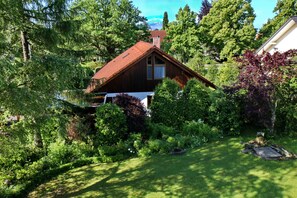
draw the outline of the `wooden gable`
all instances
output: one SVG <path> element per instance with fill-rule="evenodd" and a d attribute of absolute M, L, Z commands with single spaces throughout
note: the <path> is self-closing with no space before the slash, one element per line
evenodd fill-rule
<path fill-rule="evenodd" d="M 93 80 L 99 83 L 89 85 L 86 92 L 105 92 L 110 93 L 133 92 L 150 92 L 154 90 L 157 85 L 163 80 L 154 78 L 156 66 L 160 66 L 154 63 L 156 60 L 161 61 L 165 68 L 165 77 L 176 80 L 182 88 L 190 78 L 196 78 L 208 86 L 215 88 L 215 85 L 197 73 L 193 71 L 181 63 L 158 48 L 150 44 L 141 41 L 120 55 L 110 62 L 94 75 Z M 148 65 L 152 67 L 152 78 L 148 78 Z M 151 65 L 147 63 L 150 56 L 152 60 Z"/>

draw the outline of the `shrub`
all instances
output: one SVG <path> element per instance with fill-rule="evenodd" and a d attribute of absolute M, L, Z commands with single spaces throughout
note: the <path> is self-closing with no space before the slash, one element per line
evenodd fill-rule
<path fill-rule="evenodd" d="M 187 121 L 197 120 L 200 119 L 205 120 L 208 115 L 208 109 L 210 104 L 210 100 L 208 91 L 206 87 L 200 82 L 196 79 L 192 79 L 187 82 L 187 83 L 184 89 L 183 90 L 182 97 L 180 103 L 181 108 L 180 109 L 183 107 L 181 113 L 183 113 L 184 120 Z"/>
<path fill-rule="evenodd" d="M 127 141 L 123 142 L 125 141 L 120 140 L 117 144 L 113 145 L 107 145 L 99 146 L 98 148 L 99 154 L 102 160 L 102 162 L 111 162 L 120 161 L 126 159 L 135 153 L 133 149 L 132 151 L 131 149 L 133 146 Z"/>
<path fill-rule="evenodd" d="M 56 167 L 60 165 L 75 161 L 76 160 L 83 158 L 89 157 L 93 155 L 93 150 L 91 146 L 87 144 L 84 143 L 74 142 L 71 144 L 67 144 L 66 145 L 64 141 L 60 142 L 56 142 L 49 145 L 49 149 L 47 157 L 50 161 L 51 166 Z"/>
<path fill-rule="evenodd" d="M 181 116 L 177 102 L 178 95 L 179 91 L 179 87 L 177 83 L 173 80 L 167 78 L 163 80 L 163 82 L 156 87 L 155 92 L 151 106 L 151 116 L 152 122 L 157 123 L 162 123 L 168 126 L 172 126 L 177 128 L 182 125 L 183 120 Z"/>
<path fill-rule="evenodd" d="M 137 97 L 130 96 L 127 94 L 121 94 L 117 95 L 114 101 L 114 105 L 115 104 L 122 108 L 127 119 L 127 123 L 128 131 L 131 132 L 141 132 L 146 130 L 145 122 L 146 116 L 146 111 L 143 105 L 140 100 L 141 99 L 135 98 Z"/>
<path fill-rule="evenodd" d="M 196 121 L 194 121 L 186 122 L 183 126 L 183 135 L 187 136 L 191 136 L 194 137 L 194 136 L 198 137 L 202 140 L 208 141 L 209 140 L 215 139 L 219 137 L 219 133 L 217 129 L 214 127 L 212 127 L 200 120 Z"/>
<path fill-rule="evenodd" d="M 213 92 L 212 92 L 210 96 L 211 96 L 211 104 L 209 108 L 209 122 L 211 125 L 216 127 L 221 130 L 224 134 L 229 135 L 235 135 L 240 133 L 241 125 L 242 127 L 243 121 L 241 116 L 242 108 L 242 104 L 240 100 L 241 94 L 240 92 L 234 93 L 226 93 L 221 90 L 217 90 Z"/>
<path fill-rule="evenodd" d="M 87 135 L 90 130 L 91 126 L 91 124 L 86 121 L 86 118 L 80 117 L 76 115 L 76 116 L 71 117 L 67 126 L 67 137 L 70 141 L 77 140 L 84 140 L 85 142 L 86 138 L 87 140 L 86 133 Z M 88 116 L 88 119 L 92 120 L 91 116 Z"/>
<path fill-rule="evenodd" d="M 97 132 L 95 136 L 95 146 L 104 145 L 111 145 L 115 144 L 125 137 L 127 137 L 126 117 L 125 116 L 121 108 L 114 104 L 108 103 L 97 108 L 96 113 L 96 123 L 95 125 L 98 131 Z"/>
<path fill-rule="evenodd" d="M 161 123 L 150 123 L 149 126 L 150 137 L 153 139 L 159 139 L 163 137 L 164 136 L 173 136 L 177 133 L 175 129 L 173 127 L 167 126 Z"/>

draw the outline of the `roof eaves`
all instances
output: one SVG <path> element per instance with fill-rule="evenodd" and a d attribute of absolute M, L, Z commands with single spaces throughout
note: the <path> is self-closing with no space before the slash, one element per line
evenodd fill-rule
<path fill-rule="evenodd" d="M 154 49 L 158 52 L 167 57 L 168 60 L 174 63 L 182 69 L 190 73 L 194 76 L 195 76 L 201 80 L 209 86 L 215 89 L 216 89 L 216 85 L 211 82 L 207 79 L 202 76 L 196 72 L 195 72 L 177 60 L 173 57 L 169 55 L 160 49 L 154 46 Z"/>
<path fill-rule="evenodd" d="M 130 62 L 127 67 L 124 68 L 120 70 L 111 76 L 103 83 L 95 89 L 91 91 L 91 92 L 95 91 L 100 88 L 106 85 L 107 84 L 123 72 L 127 70 L 132 66 L 141 60 L 152 51 L 153 48 L 152 47 L 147 50 L 143 52 L 143 54 L 136 59 Z M 142 51 L 141 49 L 140 51 Z"/>
<path fill-rule="evenodd" d="M 293 20 L 296 24 L 297 22 L 297 16 L 294 16 L 292 17 L 285 22 L 270 38 L 256 50 L 256 53 L 260 52 L 272 39 L 273 41 L 273 39 L 285 26 Z"/>

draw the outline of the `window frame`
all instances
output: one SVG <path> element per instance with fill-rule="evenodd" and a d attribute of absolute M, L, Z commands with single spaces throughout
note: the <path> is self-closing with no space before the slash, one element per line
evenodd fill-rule
<path fill-rule="evenodd" d="M 166 78 L 166 61 L 162 58 L 159 56 L 152 54 L 146 58 L 146 76 L 147 80 L 161 80 L 165 78 Z M 155 70 L 156 67 L 162 67 L 164 68 L 162 73 L 164 73 L 165 74 L 161 77 L 156 77 Z M 162 64 L 155 64 L 156 62 L 156 58 L 160 59 L 160 60 L 165 63 Z M 151 77 L 149 77 L 149 75 L 148 68 L 151 67 L 151 73 L 150 71 Z M 149 64 L 149 58 L 151 58 L 151 64 Z"/>

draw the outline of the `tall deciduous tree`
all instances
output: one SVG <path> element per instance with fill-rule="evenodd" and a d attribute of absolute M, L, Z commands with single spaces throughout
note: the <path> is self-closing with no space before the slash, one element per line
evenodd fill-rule
<path fill-rule="evenodd" d="M 124 50 L 133 45 L 140 40 L 145 40 L 149 37 L 148 27 L 146 23 L 146 18 L 140 15 L 141 11 L 134 7 L 130 0 L 76 0 L 72 8 L 72 12 L 75 20 L 77 23 L 78 28 L 76 37 L 82 41 L 83 41 L 84 45 L 91 49 L 95 50 L 96 55 L 106 62 L 112 59 Z"/>
<path fill-rule="evenodd" d="M 296 67 L 292 65 L 291 58 L 297 54 L 297 50 L 292 50 L 282 53 L 277 52 L 272 55 L 268 53 L 261 55 L 257 55 L 250 51 L 246 52 L 243 57 L 239 59 L 242 67 L 241 68 L 239 80 L 239 86 L 247 91 L 247 106 L 246 110 L 247 115 L 250 115 L 255 118 L 273 134 L 274 132 L 274 127 L 276 119 L 276 111 L 281 98 L 279 93 L 281 85 L 287 82 L 296 77 Z"/>
<path fill-rule="evenodd" d="M 266 24 L 263 25 L 259 32 L 260 38 L 258 43 L 259 43 L 260 46 L 263 43 L 275 33 L 285 22 L 287 20 L 291 17 L 297 15 L 297 0 L 278 0 L 276 5 L 273 11 L 276 15 L 273 19 L 269 19 Z"/>
<path fill-rule="evenodd" d="M 200 37 L 203 39 L 203 43 L 209 48 L 209 52 L 217 59 L 223 59 L 237 54 L 241 54 L 245 50 L 251 48 L 254 40 L 256 31 L 253 24 L 255 17 L 254 11 L 251 5 L 251 0 L 218 0 L 213 2 L 213 6 L 208 14 L 200 21 L 199 26 Z"/>
<path fill-rule="evenodd" d="M 169 21 L 168 17 L 168 13 L 165 11 L 163 16 L 163 20 L 162 29 L 165 30 L 168 26 Z"/>
<path fill-rule="evenodd" d="M 206 16 L 209 12 L 212 6 L 210 2 L 207 0 L 203 0 L 202 3 L 200 10 L 198 14 L 198 20 L 201 21 L 204 16 Z"/>
<path fill-rule="evenodd" d="M 187 4 L 184 8 L 180 8 L 176 16 L 176 20 L 170 23 L 167 29 L 166 35 L 166 40 L 167 44 L 164 50 L 175 56 L 176 58 L 185 63 L 191 58 L 193 57 L 199 48 L 199 43 L 197 26 L 196 21 L 196 13 L 190 10 L 190 8 Z"/>

